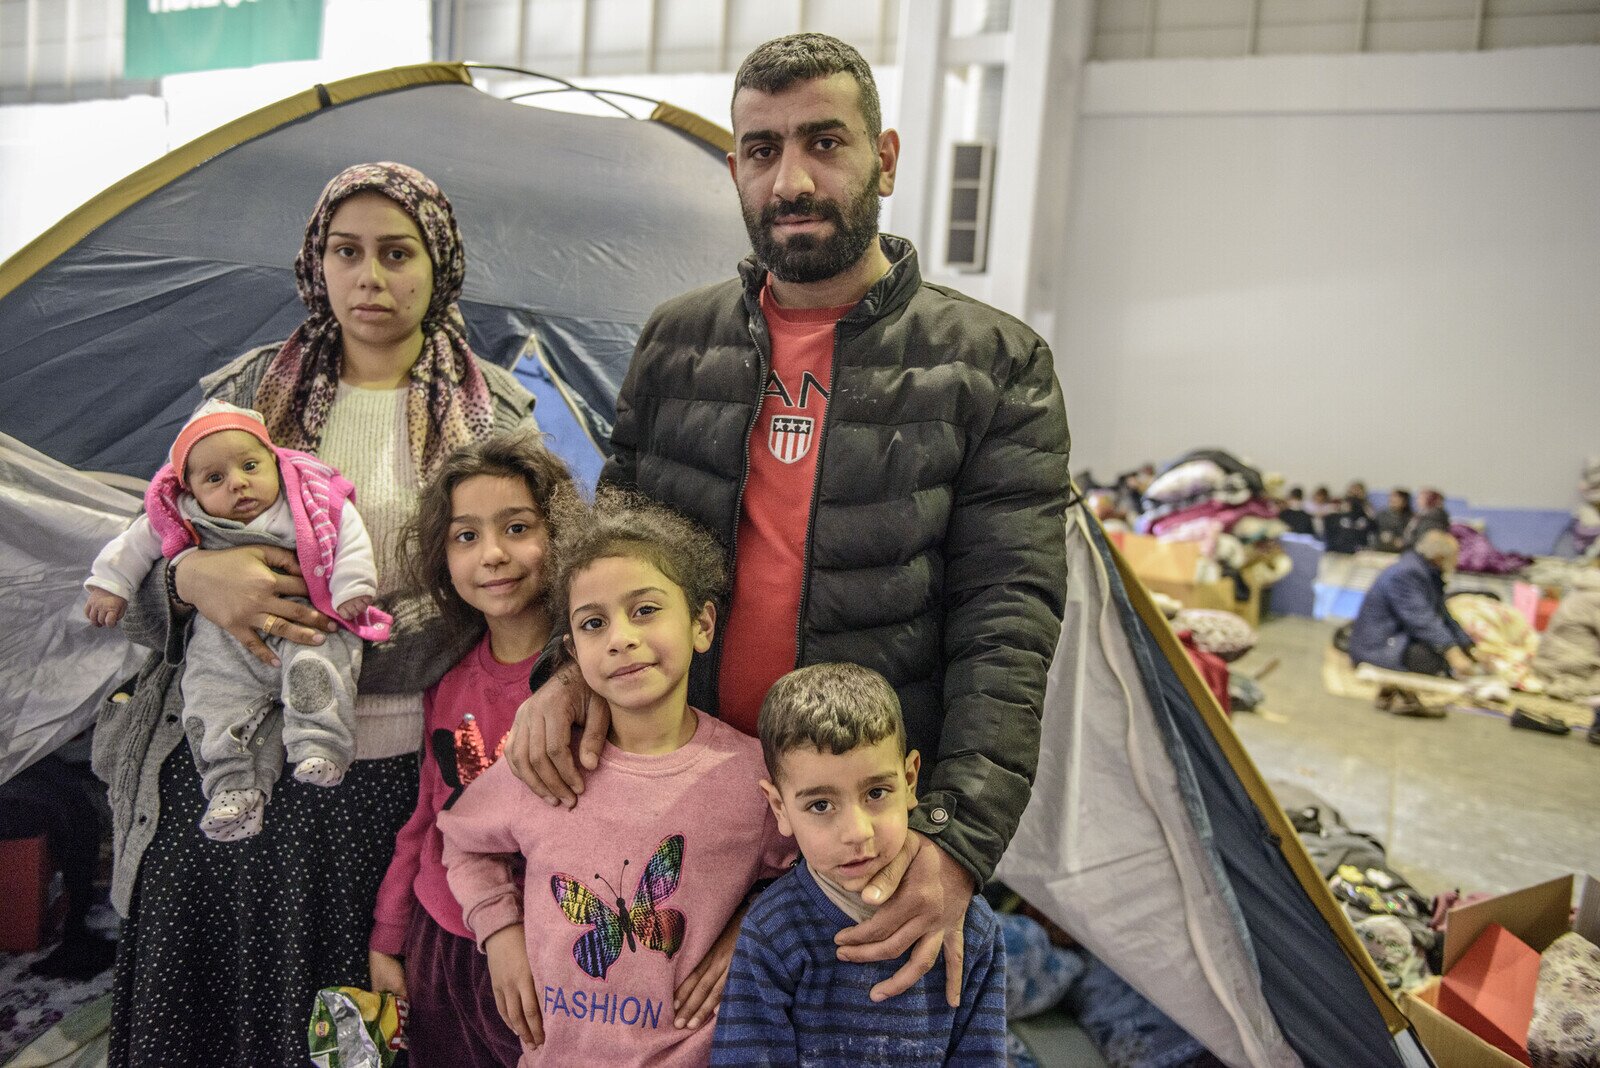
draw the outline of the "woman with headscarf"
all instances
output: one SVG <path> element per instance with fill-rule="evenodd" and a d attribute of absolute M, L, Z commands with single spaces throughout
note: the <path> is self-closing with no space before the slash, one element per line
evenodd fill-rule
<path fill-rule="evenodd" d="M 423 693 L 477 638 L 448 632 L 424 600 L 395 597 L 397 539 L 421 485 L 454 448 L 532 421 L 532 398 L 510 374 L 473 356 L 457 304 L 466 268 L 461 240 L 450 203 L 428 177 L 397 163 L 352 166 L 329 182 L 315 208 L 294 268 L 300 295 L 311 313 L 285 342 L 251 351 L 201 381 L 204 395 L 260 411 L 276 443 L 317 454 L 350 478 L 378 553 L 381 602 L 396 617 L 391 640 L 366 649 L 357 702 L 357 759 L 340 787 L 319 790 L 286 776 L 271 784 L 271 815 L 259 836 L 239 843 L 213 843 L 200 834 L 199 779 L 184 742 L 180 688 L 186 618 L 196 610 L 270 661 L 262 634 L 313 644 L 332 623 L 295 597 L 306 593 L 291 552 L 262 546 L 180 555 L 146 582 L 126 619 L 130 637 L 158 650 L 141 674 L 134 696 L 102 714 L 96 741 L 96 770 L 108 781 L 116 832 L 112 898 L 126 918 L 116 966 L 110 1064 L 168 1067 L 284 1066 L 305 1062 L 307 1023 L 317 989 L 332 985 L 365 986 L 373 902 L 399 830 L 415 804 Z M 267 715 L 251 744 L 274 745 L 280 717 Z"/>

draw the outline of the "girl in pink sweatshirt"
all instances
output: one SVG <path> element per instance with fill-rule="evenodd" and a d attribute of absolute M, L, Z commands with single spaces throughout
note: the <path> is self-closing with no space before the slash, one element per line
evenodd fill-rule
<path fill-rule="evenodd" d="M 410 1004 L 406 1030 L 413 1065 L 488 1068 L 516 1063 L 522 1044 L 497 1011 L 489 963 L 478 950 L 447 883 L 436 818 L 460 790 L 494 761 L 520 703 L 529 696 L 529 674 L 552 629 L 544 593 L 552 497 L 572 486 L 566 467 L 529 431 L 501 435 L 454 452 L 422 494 L 406 543 L 406 561 L 413 583 L 428 591 L 449 623 L 466 634 L 487 625 L 483 639 L 424 696 L 425 742 L 416 809 L 396 837 L 395 853 L 378 893 L 368 954 L 373 988 L 407 996 Z M 503 960 L 501 969 L 528 969 L 521 954 Z"/>
<path fill-rule="evenodd" d="M 758 789 L 764 766 L 759 742 L 686 704 L 691 657 L 709 649 L 725 575 L 722 551 L 710 536 L 668 509 L 619 492 L 602 490 L 593 509 L 560 509 L 550 589 L 552 617 L 588 686 L 611 707 L 609 740 L 578 804 L 567 809 L 541 804 L 502 761 L 481 775 L 439 820 L 450 884 L 470 928 L 493 962 L 511 946 L 531 965 L 526 982 L 495 986 L 501 1009 L 526 1041 L 521 1064 L 704 1065 L 709 1059 L 713 1028 L 689 1026 L 675 1010 L 675 995 L 703 970 L 715 947 L 737 935 L 736 919 L 757 880 L 780 874 L 793 858 L 793 842 L 782 836 Z M 526 870 L 520 885 L 511 863 L 516 858 Z"/>

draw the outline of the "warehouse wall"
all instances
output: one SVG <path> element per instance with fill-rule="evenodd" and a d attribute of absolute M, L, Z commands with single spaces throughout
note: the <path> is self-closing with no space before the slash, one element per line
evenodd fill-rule
<path fill-rule="evenodd" d="M 1600 64 L 1600 45 L 1482 53 L 1318 56 L 1099 63 L 1089 65 L 1073 173 L 1064 181 L 1071 220 L 1060 269 L 1053 337 L 1074 428 L 1074 465 L 1102 476 L 1200 444 L 1220 444 L 1305 483 L 1435 484 L 1482 505 L 1569 507 L 1581 459 L 1600 452 Z"/>

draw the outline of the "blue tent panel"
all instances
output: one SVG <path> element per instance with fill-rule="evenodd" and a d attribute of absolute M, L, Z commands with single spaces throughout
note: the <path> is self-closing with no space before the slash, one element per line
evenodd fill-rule
<path fill-rule="evenodd" d="M 546 444 L 567 462 L 580 489 L 587 491 L 596 485 L 605 458 L 590 438 L 588 428 L 574 411 L 546 368 L 534 357 L 526 355 L 514 370 L 518 380 L 536 396 L 535 414 L 541 430 L 546 436 Z"/>

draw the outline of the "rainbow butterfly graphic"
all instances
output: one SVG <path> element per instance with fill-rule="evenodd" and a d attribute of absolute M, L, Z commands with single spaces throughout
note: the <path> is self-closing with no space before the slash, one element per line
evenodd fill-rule
<path fill-rule="evenodd" d="M 571 924 L 594 927 L 577 939 L 572 950 L 575 961 L 584 972 L 594 978 L 604 979 L 609 968 L 619 957 L 625 939 L 629 951 L 637 952 L 640 943 L 671 958 L 682 945 L 686 918 L 676 909 L 657 909 L 657 905 L 675 892 L 680 878 L 684 849 L 684 835 L 672 835 L 662 840 L 646 866 L 635 893 L 632 906 L 627 908 L 619 891 L 597 873 L 594 878 L 605 885 L 615 900 L 615 909 L 572 876 L 560 872 L 550 878 L 554 898 Z M 629 861 L 623 860 L 624 874 Z"/>

